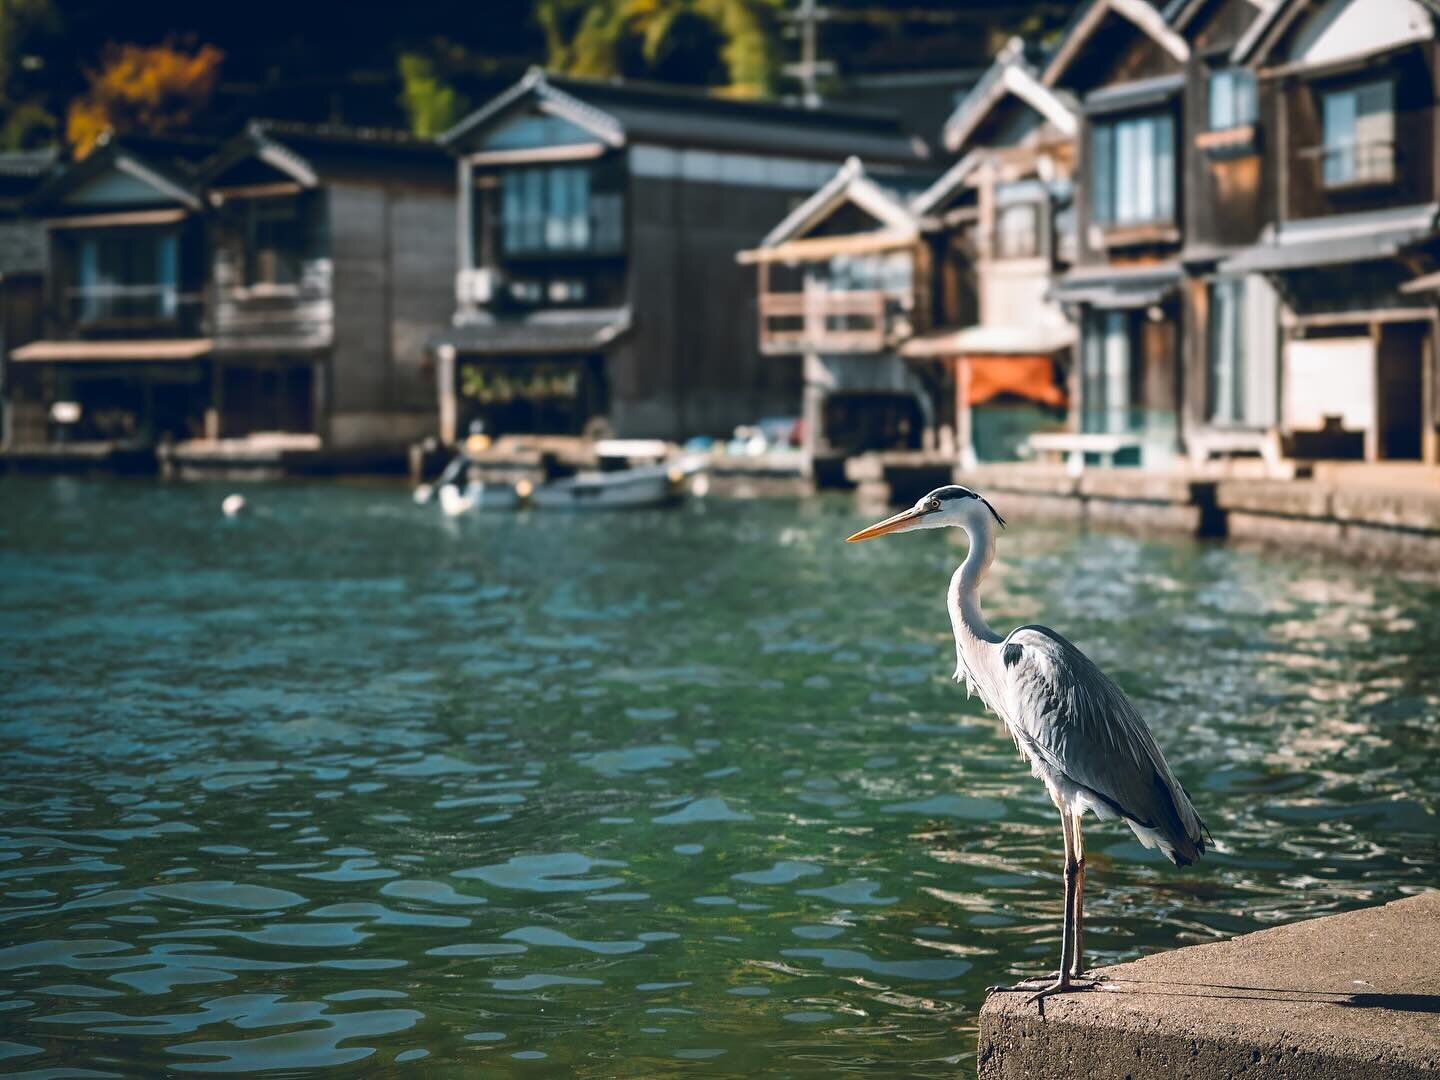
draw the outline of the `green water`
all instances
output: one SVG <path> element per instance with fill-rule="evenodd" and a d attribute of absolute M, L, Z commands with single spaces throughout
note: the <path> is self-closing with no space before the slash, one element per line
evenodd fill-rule
<path fill-rule="evenodd" d="M 840 540 L 862 521 L 849 500 L 727 502 L 613 516 L 503 515 L 449 524 L 396 488 L 334 485 L 248 488 L 253 515 L 227 522 L 215 487 L 0 479 L 0 1070 L 35 1076 L 234 1072 L 537 1075 L 950 1075 L 973 1068 L 975 1016 L 987 984 L 1054 966 L 1059 942 L 1059 821 L 998 725 L 956 687 L 943 588 L 963 549 L 960 538 L 930 532 L 848 546 Z M 1011 519 L 985 600 L 993 624 L 1046 621 L 1087 649 L 1137 701 L 1219 841 L 1199 867 L 1176 871 L 1112 823 L 1088 829 L 1088 943 L 1103 962 L 1376 902 L 1434 886 L 1440 846 L 1437 703 L 1440 698 L 1440 590 L 1431 582 L 1314 558 L 1051 529 Z"/>

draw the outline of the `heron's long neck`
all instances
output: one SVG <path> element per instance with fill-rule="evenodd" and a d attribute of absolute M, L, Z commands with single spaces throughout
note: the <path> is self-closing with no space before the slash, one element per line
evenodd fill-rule
<path fill-rule="evenodd" d="M 996 537 L 993 527 L 986 524 L 974 526 L 963 525 L 969 544 L 967 557 L 952 577 L 947 596 L 948 606 L 958 650 L 973 640 L 994 643 L 1002 640 L 986 623 L 980 608 L 979 588 L 995 557 Z"/>

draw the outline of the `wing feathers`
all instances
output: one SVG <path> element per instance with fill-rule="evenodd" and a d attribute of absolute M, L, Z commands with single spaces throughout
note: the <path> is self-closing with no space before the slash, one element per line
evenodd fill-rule
<path fill-rule="evenodd" d="M 1205 851 L 1204 826 L 1182 786 L 1176 780 L 1146 724 L 1122 691 L 1070 642 L 1044 626 L 1024 626 L 1012 632 L 1000 646 L 1003 677 L 1009 684 L 1006 721 L 1023 736 L 1027 746 L 1040 761 L 1139 827 L 1155 832 L 1171 859 L 1181 866 L 1194 861 Z"/>

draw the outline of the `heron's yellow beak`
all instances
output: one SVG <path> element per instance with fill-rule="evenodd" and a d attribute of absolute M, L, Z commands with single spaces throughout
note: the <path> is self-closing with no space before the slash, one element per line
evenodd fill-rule
<path fill-rule="evenodd" d="M 847 538 L 847 542 L 857 542 L 889 533 L 906 530 L 915 526 L 925 513 L 912 507 L 857 532 Z"/>

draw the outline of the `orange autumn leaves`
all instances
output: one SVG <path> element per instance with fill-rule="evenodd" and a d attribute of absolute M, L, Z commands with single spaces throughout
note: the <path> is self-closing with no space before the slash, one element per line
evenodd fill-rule
<path fill-rule="evenodd" d="M 214 46 L 204 45 L 192 52 L 169 44 L 153 46 L 124 44 L 107 46 L 99 69 L 90 73 L 89 92 L 71 102 L 66 117 L 66 136 L 77 159 L 88 155 L 106 131 L 159 133 L 185 128 L 205 108 L 217 83 L 224 54 Z"/>

